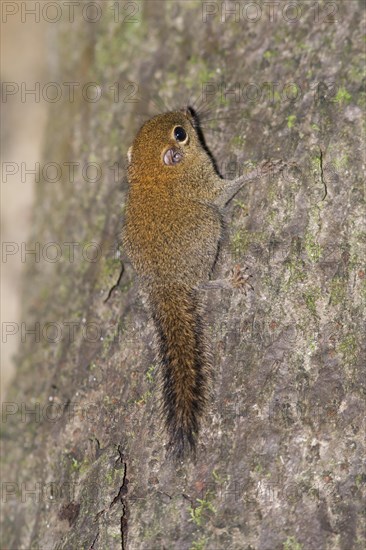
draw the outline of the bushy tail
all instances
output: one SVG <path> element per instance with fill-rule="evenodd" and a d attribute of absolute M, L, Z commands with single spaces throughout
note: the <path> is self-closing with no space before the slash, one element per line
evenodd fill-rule
<path fill-rule="evenodd" d="M 182 458 L 188 450 L 194 452 L 201 417 L 206 405 L 210 393 L 211 371 L 209 356 L 201 319 L 197 293 L 194 289 L 190 289 L 183 285 L 177 285 L 169 287 L 163 286 L 150 290 L 150 296 L 153 318 L 157 331 L 162 374 L 163 414 L 169 438 L 169 450 L 176 458 Z"/>

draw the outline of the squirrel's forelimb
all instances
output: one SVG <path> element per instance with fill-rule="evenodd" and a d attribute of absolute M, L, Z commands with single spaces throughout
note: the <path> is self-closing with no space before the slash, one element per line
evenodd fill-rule
<path fill-rule="evenodd" d="M 222 180 L 222 184 L 219 188 L 217 197 L 215 202 L 219 207 L 223 208 L 229 203 L 245 184 L 256 179 L 260 179 L 269 174 L 275 174 L 283 171 L 286 165 L 282 160 L 269 160 L 263 162 L 255 169 L 233 180 Z"/>

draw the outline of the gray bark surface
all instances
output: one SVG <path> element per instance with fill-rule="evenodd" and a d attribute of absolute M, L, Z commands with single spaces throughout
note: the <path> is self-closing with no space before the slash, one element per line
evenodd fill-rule
<path fill-rule="evenodd" d="M 53 32 L 57 45 L 55 82 L 98 82 L 104 91 L 99 102 L 65 100 L 51 106 L 44 162 L 95 162 L 103 167 L 103 177 L 93 183 L 78 176 L 72 184 L 66 175 L 55 185 L 42 179 L 38 185 L 32 241 L 61 243 L 64 256 L 57 262 L 27 262 L 24 290 L 24 320 L 28 328 L 40 322 L 41 342 L 28 335 L 19 352 L 17 377 L 9 394 L 3 430 L 3 527 L 3 549 L 116 549 L 345 550 L 365 548 L 365 439 L 365 380 L 362 323 L 365 291 L 364 154 L 362 143 L 365 102 L 362 67 L 365 53 L 363 2 L 300 2 L 297 22 L 281 2 L 269 22 L 269 7 L 261 3 L 263 16 L 220 19 L 222 2 L 208 3 L 219 10 L 203 21 L 204 4 L 194 1 L 138 2 L 137 23 L 114 22 L 113 11 L 105 9 L 99 23 L 63 21 Z M 128 82 L 136 82 L 143 97 L 158 97 L 174 109 L 199 96 L 205 83 L 212 83 L 212 108 L 202 123 L 207 142 L 222 173 L 229 178 L 269 157 L 295 162 L 285 173 L 248 184 L 237 196 L 229 213 L 227 241 L 214 277 L 227 277 L 233 265 L 247 266 L 253 290 L 214 290 L 204 294 L 215 369 L 214 398 L 201 432 L 196 461 L 174 464 L 164 456 L 166 438 L 158 413 L 159 391 L 155 361 L 153 328 L 138 293 L 135 274 L 121 250 L 124 270 L 120 283 L 105 303 L 109 290 L 119 280 L 120 260 L 117 253 L 127 187 L 124 165 L 127 151 L 142 121 L 154 113 L 148 100 L 128 103 Z M 86 261 L 79 251 L 93 241 L 102 250 L 97 262 Z M 64 243 L 78 242 L 73 263 L 66 255 Z M 220 83 L 225 91 L 240 85 L 240 96 L 220 96 Z M 41 332 L 48 323 L 57 323 L 57 342 L 51 343 L 52 330 Z M 107 88 L 117 81 L 120 86 L 119 102 Z M 117 179 L 111 166 L 118 161 L 121 168 Z M 76 325 L 71 338 L 70 322 Z"/>

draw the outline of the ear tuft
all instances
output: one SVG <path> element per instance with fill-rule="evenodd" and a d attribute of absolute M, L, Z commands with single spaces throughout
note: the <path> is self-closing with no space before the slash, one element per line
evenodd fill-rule
<path fill-rule="evenodd" d="M 181 110 L 187 119 L 188 118 L 192 123 L 193 118 L 194 118 L 193 114 L 192 109 L 188 104 L 187 107 L 181 109 Z"/>

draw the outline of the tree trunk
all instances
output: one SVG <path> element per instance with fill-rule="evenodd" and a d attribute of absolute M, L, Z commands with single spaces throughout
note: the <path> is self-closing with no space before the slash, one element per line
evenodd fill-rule
<path fill-rule="evenodd" d="M 364 454 L 365 375 L 362 366 L 362 289 L 366 283 L 363 259 L 365 253 L 362 128 L 365 94 L 362 84 L 363 32 L 363 1 L 287 3 L 207 2 L 187 1 L 100 3 L 101 16 L 95 24 L 78 15 L 71 24 L 67 12 L 52 33 L 57 44 L 53 80 L 62 87 L 62 99 L 51 105 L 43 163 L 57 162 L 63 175 L 56 183 L 40 172 L 31 243 L 40 242 L 40 259 L 27 257 L 24 291 L 24 332 L 18 358 L 17 378 L 3 406 L 3 549 L 190 549 L 271 550 L 360 549 L 365 547 L 365 520 L 362 506 L 366 477 L 361 465 Z M 235 264 L 246 267 L 253 290 L 214 290 L 204 295 L 215 369 L 214 396 L 200 435 L 196 461 L 174 464 L 166 456 L 166 438 L 158 412 L 159 398 L 152 325 L 141 301 L 134 273 L 119 245 L 126 188 L 125 155 L 142 121 L 155 113 L 152 102 L 179 109 L 189 100 L 199 106 L 205 93 L 211 108 L 202 123 L 207 142 L 223 175 L 230 178 L 266 158 L 280 158 L 295 163 L 282 174 L 249 184 L 238 195 L 230 212 L 227 241 L 215 277 L 226 277 Z M 79 82 L 72 102 L 66 82 Z M 125 268 L 116 289 L 121 267 L 121 257 Z"/>

